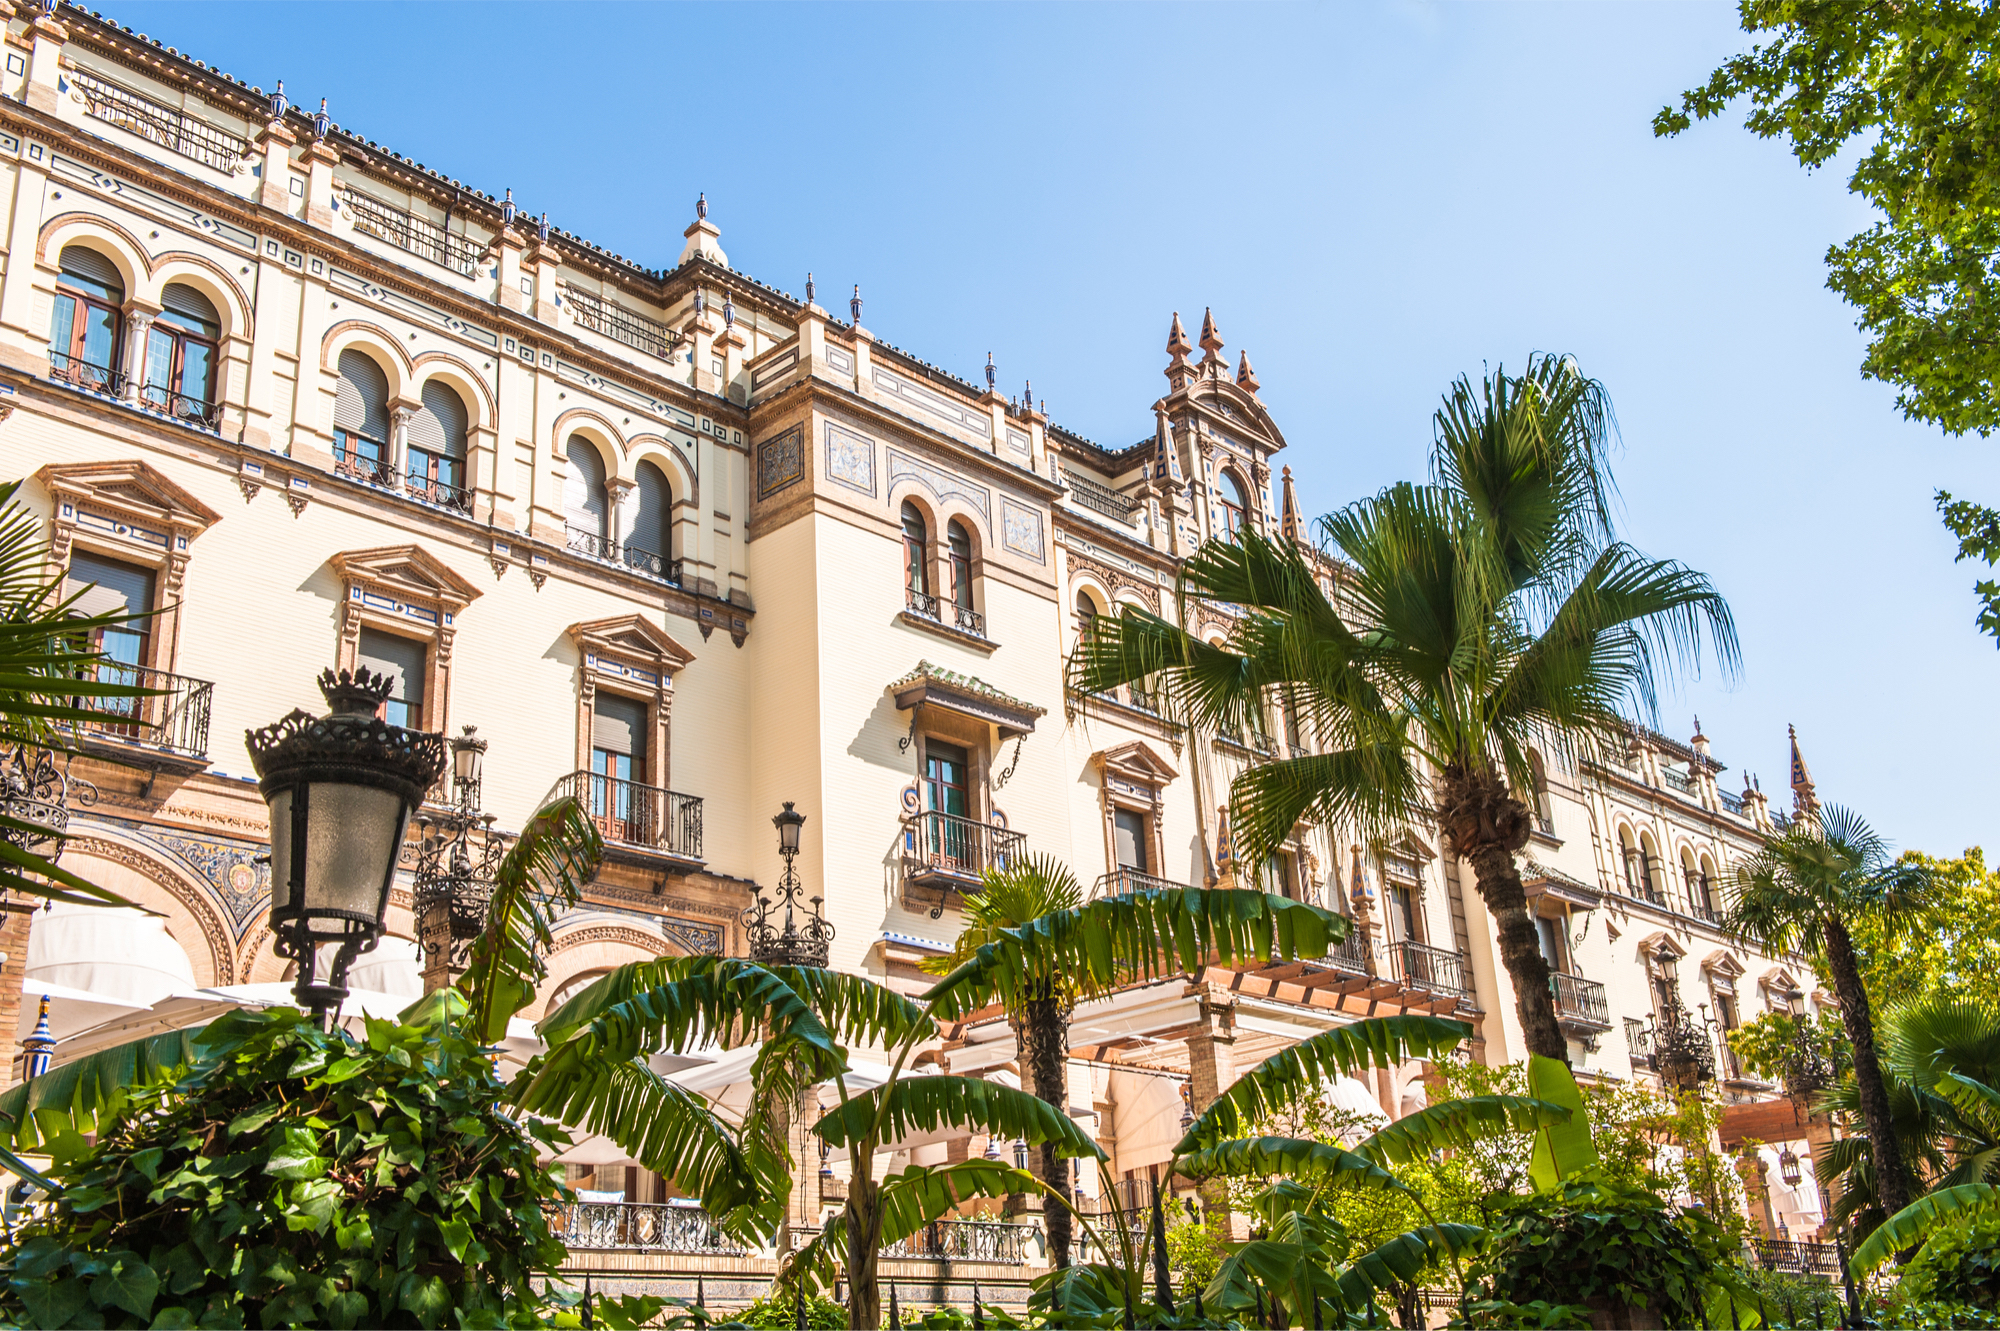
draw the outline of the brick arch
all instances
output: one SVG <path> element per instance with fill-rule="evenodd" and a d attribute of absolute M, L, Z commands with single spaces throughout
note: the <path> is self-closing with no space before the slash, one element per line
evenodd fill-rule
<path fill-rule="evenodd" d="M 94 240 L 120 270 L 126 282 L 126 298 L 130 301 L 148 288 L 153 268 L 143 245 L 129 229 L 107 218 L 79 211 L 62 213 L 45 223 L 38 234 L 36 255 L 37 263 L 52 270 L 58 268 L 61 249 L 77 240 Z"/>
<path fill-rule="evenodd" d="M 167 285 L 180 282 L 202 292 L 216 305 L 226 321 L 222 336 L 249 342 L 254 341 L 254 309 L 247 295 L 232 277 L 205 256 L 186 251 L 169 251 L 154 260 L 147 298 L 154 304 L 161 304 L 159 296 Z"/>
<path fill-rule="evenodd" d="M 65 844 L 66 867 L 74 868 L 76 858 L 96 860 L 111 872 L 81 872 L 82 876 L 166 917 L 168 934 L 186 951 L 198 985 L 210 986 L 232 983 L 236 972 L 236 950 L 231 929 L 208 896 L 207 887 L 158 856 L 124 842 L 85 831 Z"/>
<path fill-rule="evenodd" d="M 440 351 L 428 351 L 417 356 L 411 364 L 411 388 L 413 396 L 420 392 L 422 383 L 434 377 L 454 388 L 462 397 L 478 404 L 472 424 L 473 429 L 497 429 L 497 406 L 489 386 L 462 358 Z"/>

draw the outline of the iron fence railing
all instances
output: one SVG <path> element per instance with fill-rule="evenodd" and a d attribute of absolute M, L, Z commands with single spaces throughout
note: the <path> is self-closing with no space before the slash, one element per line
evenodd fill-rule
<path fill-rule="evenodd" d="M 406 478 L 407 492 L 421 501 L 464 514 L 473 512 L 473 491 L 469 488 L 452 484 L 423 475 L 413 474 Z"/>
<path fill-rule="evenodd" d="M 1100 876 L 1093 885 L 1090 894 L 1092 900 L 1137 891 L 1185 890 L 1191 885 L 1166 879 L 1131 867 L 1122 866 Z"/>
<path fill-rule="evenodd" d="M 1019 832 L 997 827 L 979 820 L 937 811 L 927 811 L 904 819 L 903 861 L 906 877 L 934 872 L 973 878 L 979 877 L 989 868 L 1004 869 L 1012 857 L 1022 852 L 1026 837 Z"/>
<path fill-rule="evenodd" d="M 342 192 L 342 203 L 352 216 L 355 229 L 466 276 L 470 276 L 485 253 L 486 245 L 462 234 L 450 232 L 442 225 L 375 199 L 351 188 Z"/>
<path fill-rule="evenodd" d="M 953 626 L 963 632 L 981 637 L 985 637 L 983 614 L 970 607 L 953 603 L 951 606 Z"/>
<path fill-rule="evenodd" d="M 1744 816 L 1744 802 L 1740 796 L 1732 794 L 1726 791 L 1717 791 L 1720 801 L 1725 810 L 1737 816 Z"/>
<path fill-rule="evenodd" d="M 1651 1059 L 1652 1052 L 1651 1030 L 1643 1019 L 1627 1017 L 1622 1019 L 1624 1031 L 1631 1058 L 1636 1062 L 1645 1062 Z"/>
<path fill-rule="evenodd" d="M 1336 969 L 1359 975 L 1371 975 L 1375 973 L 1373 952 L 1364 936 L 1358 928 L 1350 927 L 1348 934 L 1342 941 L 1327 953 L 1326 960 Z"/>
<path fill-rule="evenodd" d="M 701 859 L 703 851 L 703 802 L 702 798 L 593 772 L 577 771 L 559 781 L 553 794 L 579 799 L 605 839 L 625 845 L 638 846 L 689 859 Z"/>
<path fill-rule="evenodd" d="M 74 387 L 114 397 L 122 395 L 126 379 L 124 373 L 65 353 L 50 351 L 51 379 Z"/>
<path fill-rule="evenodd" d="M 704 1209 L 667 1204 L 581 1201 L 556 1205 L 550 1213 L 551 1230 L 571 1249 L 618 1249 L 687 1254 L 743 1254 L 746 1246 L 729 1237 Z"/>
<path fill-rule="evenodd" d="M 220 405 L 203 398 L 170 390 L 161 385 L 149 384 L 140 390 L 139 399 L 141 405 L 156 413 L 186 424 L 197 426 L 210 432 L 220 431 Z"/>
<path fill-rule="evenodd" d="M 1138 502 L 1100 483 L 1064 468 L 1062 476 L 1063 483 L 1070 488 L 1071 497 L 1080 504 L 1122 524 L 1129 523 L 1131 516 L 1139 506 Z"/>
<path fill-rule="evenodd" d="M 564 283 L 563 296 L 572 315 L 580 326 L 663 359 L 669 359 L 681 340 L 680 334 L 663 323 L 624 308 L 598 295 Z"/>
<path fill-rule="evenodd" d="M 1405 987 L 1465 998 L 1471 994 L 1464 957 L 1456 952 L 1406 940 L 1390 945 L 1397 969 L 1397 978 Z"/>
<path fill-rule="evenodd" d="M 1676 792 L 1689 795 L 1693 793 L 1694 784 L 1690 775 L 1683 773 L 1672 767 L 1663 767 L 1662 774 L 1668 787 Z"/>
<path fill-rule="evenodd" d="M 567 548 L 571 551 L 602 562 L 619 565 L 639 574 L 677 586 L 682 584 L 683 562 L 635 545 L 622 544 L 598 532 L 573 525 L 567 525 Z"/>
<path fill-rule="evenodd" d="M 1549 976 L 1551 994 L 1559 1016 L 1608 1027 L 1610 1023 L 1607 993 L 1603 984 L 1576 975 L 1557 972 Z"/>
<path fill-rule="evenodd" d="M 940 1220 L 932 1222 L 903 1240 L 882 1246 L 881 1256 L 900 1258 L 928 1258 L 950 1261 L 972 1261 L 1021 1266 L 1026 1260 L 1025 1239 L 1029 1226 L 1008 1222 L 965 1220 Z"/>
<path fill-rule="evenodd" d="M 1751 1241 L 1750 1248 L 1755 1261 L 1766 1270 L 1832 1278 L 1840 1276 L 1841 1264 L 1838 1245 L 1818 1242 L 1759 1238 Z"/>
<path fill-rule="evenodd" d="M 249 140 L 82 69 L 71 68 L 66 77 L 83 98 L 88 114 L 233 176 L 250 152 Z"/>
<path fill-rule="evenodd" d="M 374 485 L 392 487 L 394 474 L 393 463 L 386 458 L 376 459 L 345 449 L 337 441 L 334 452 L 336 474 Z"/>
<path fill-rule="evenodd" d="M 108 736 L 194 758 L 207 758 L 214 683 L 145 667 L 103 662 L 94 668 L 99 681 L 160 691 L 150 696 L 77 698 L 73 703 L 96 714 L 93 720 L 75 723 L 80 732 Z"/>

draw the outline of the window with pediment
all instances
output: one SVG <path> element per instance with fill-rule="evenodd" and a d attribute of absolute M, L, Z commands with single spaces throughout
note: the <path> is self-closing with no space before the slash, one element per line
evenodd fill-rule
<path fill-rule="evenodd" d="M 330 560 L 343 584 L 343 606 L 336 669 L 364 668 L 389 675 L 395 688 L 383 714 L 410 728 L 439 731 L 448 726 L 453 644 L 459 615 L 480 593 L 475 585 L 418 545 L 410 544 L 337 554 Z"/>
<path fill-rule="evenodd" d="M 1140 740 L 1094 754 L 1092 761 L 1101 775 L 1100 793 L 1108 874 L 1121 880 L 1119 891 L 1173 880 L 1173 866 L 1167 864 L 1163 828 L 1164 790 L 1178 775 L 1171 762 Z"/>

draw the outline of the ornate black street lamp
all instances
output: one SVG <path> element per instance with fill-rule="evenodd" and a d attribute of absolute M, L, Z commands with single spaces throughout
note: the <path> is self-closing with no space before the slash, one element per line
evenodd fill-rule
<path fill-rule="evenodd" d="M 1788 1145 L 1779 1153 L 1780 1177 L 1788 1188 L 1797 1188 L 1802 1180 L 1801 1159 Z"/>
<path fill-rule="evenodd" d="M 493 830 L 495 815 L 480 811 L 483 760 L 489 742 L 476 737 L 476 728 L 467 724 L 460 736 L 449 740 L 454 787 L 454 802 L 441 812 L 419 812 L 417 820 L 421 831 L 412 900 L 420 944 L 426 956 L 425 987 L 427 992 L 445 987 L 463 969 L 472 945 L 485 928 L 487 912 L 500 865 L 508 850 L 508 837 Z"/>
<path fill-rule="evenodd" d="M 1681 1002 L 1675 969 L 1676 955 L 1663 943 L 1654 956 L 1664 980 L 1660 1010 L 1652 1020 L 1651 1042 L 1653 1065 L 1665 1086 L 1679 1093 L 1689 1093 L 1715 1078 L 1714 1047 L 1708 1030 L 1714 1023 L 1706 1014 L 1706 1004 L 1702 1005 L 1703 1019 L 1699 1023 Z"/>
<path fill-rule="evenodd" d="M 1813 1100 L 1835 1082 L 1835 1070 L 1831 1056 L 1820 1037 L 1818 1029 L 1807 1014 L 1803 992 L 1786 994 L 1787 1009 L 1793 1025 L 1792 1040 L 1786 1054 L 1783 1076 L 1786 1093 L 1793 1103 L 1799 1122 L 1811 1119 Z"/>
<path fill-rule="evenodd" d="M 796 812 L 792 801 L 786 801 L 780 814 L 772 818 L 780 837 L 779 849 L 784 865 L 774 900 L 758 892 L 754 905 L 744 911 L 743 920 L 749 939 L 750 959 L 764 965 L 824 968 L 828 964 L 830 944 L 835 935 L 834 927 L 823 918 L 821 897 L 810 897 L 810 914 L 801 900 L 804 890 L 794 868 L 805 815 Z M 771 921 L 781 903 L 785 914 L 782 930 Z"/>
<path fill-rule="evenodd" d="M 347 972 L 356 956 L 373 948 L 380 937 L 403 841 L 412 814 L 446 766 L 443 736 L 388 724 L 376 715 L 394 686 L 388 677 L 361 670 L 323 673 L 318 682 L 331 710 L 324 719 L 299 710 L 245 737 L 270 815 L 272 854 L 271 922 L 277 954 L 297 961 L 296 998 L 325 1023 L 347 995 Z M 321 946 L 335 948 L 324 978 L 318 975 Z"/>
<path fill-rule="evenodd" d="M 72 802 L 87 807 L 96 804 L 97 790 L 90 782 L 70 776 L 67 754 L 59 767 L 56 751 L 17 745 L 12 754 L 0 760 L 0 813 L 22 826 L 0 827 L 0 838 L 27 852 L 55 862 L 60 856 Z"/>

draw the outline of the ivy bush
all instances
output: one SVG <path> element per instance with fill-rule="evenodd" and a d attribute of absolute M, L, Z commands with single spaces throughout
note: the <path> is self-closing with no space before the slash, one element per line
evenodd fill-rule
<path fill-rule="evenodd" d="M 2000 1216 L 1990 1215 L 1934 1233 L 1903 1272 L 1895 1294 L 1899 1305 L 1933 1303 L 2000 1314 Z"/>
<path fill-rule="evenodd" d="M 480 1048 L 447 1018 L 412 1026 L 369 1020 L 359 1042 L 291 1008 L 225 1015 L 197 1037 L 194 1065 L 125 1094 L 103 1118 L 94 1147 L 71 1131 L 54 1136 L 51 1174 L 63 1190 L 0 1258 L 0 1318 L 35 1327 L 508 1327 L 572 1320 L 544 1302 L 565 1253 L 543 1209 L 563 1196 L 563 1186 L 537 1153 L 567 1140 L 559 1128 L 539 1121 L 518 1122 L 501 1111 L 502 1086 Z"/>
<path fill-rule="evenodd" d="M 1583 1181 L 1567 1183 L 1560 1192 L 1504 1200 L 1483 1252 L 1468 1270 L 1468 1301 L 1523 1307 L 1540 1304 L 1552 1309 L 1604 1300 L 1639 1308 L 1651 1307 L 1665 1327 L 1700 1326 L 1708 1290 L 1725 1246 L 1722 1229 L 1700 1210 L 1673 1210 L 1657 1193 L 1630 1185 Z"/>

